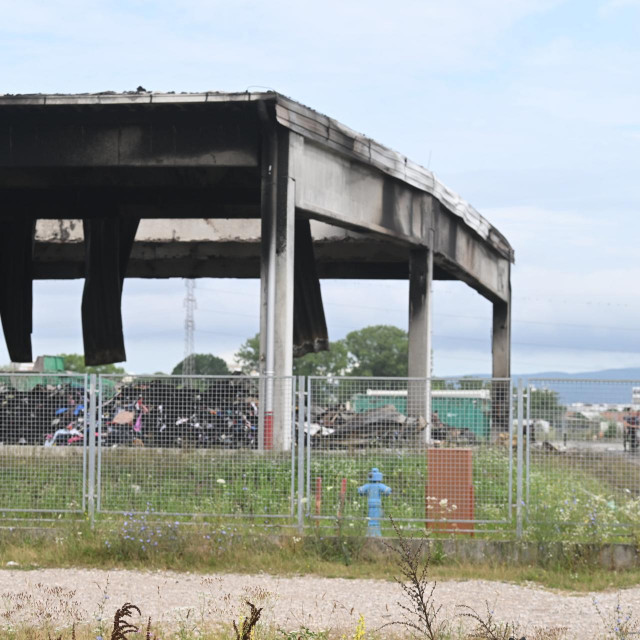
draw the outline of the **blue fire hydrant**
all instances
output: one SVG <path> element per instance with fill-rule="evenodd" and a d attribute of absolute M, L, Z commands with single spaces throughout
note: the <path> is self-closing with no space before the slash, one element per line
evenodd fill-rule
<path fill-rule="evenodd" d="M 368 499 L 368 526 L 367 537 L 381 537 L 380 520 L 383 516 L 381 496 L 391 494 L 391 488 L 382 483 L 383 475 L 377 468 L 372 468 L 368 476 L 369 482 L 358 488 L 359 495 L 367 495 Z"/>

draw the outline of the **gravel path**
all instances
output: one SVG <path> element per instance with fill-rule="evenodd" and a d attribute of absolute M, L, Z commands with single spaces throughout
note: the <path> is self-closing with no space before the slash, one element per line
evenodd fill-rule
<path fill-rule="evenodd" d="M 151 616 L 153 621 L 193 625 L 204 619 L 230 621 L 245 597 L 265 608 L 265 619 L 284 628 L 295 629 L 302 625 L 315 630 L 354 628 L 359 615 L 364 614 L 368 630 L 400 617 L 397 602 L 401 591 L 395 583 L 380 580 L 332 579 L 311 576 L 289 577 L 223 574 L 209 575 L 118 570 L 47 569 L 43 570 L 0 570 L 0 608 L 22 606 L 20 617 L 42 618 L 47 612 L 68 622 L 70 614 L 87 622 L 101 615 L 111 621 L 115 608 L 128 601 L 140 606 L 144 616 Z M 498 619 L 516 621 L 530 631 L 535 627 L 566 626 L 571 638 L 590 638 L 602 630 L 602 624 L 593 604 L 593 595 L 557 593 L 540 588 L 495 582 L 469 580 L 438 582 L 435 594 L 446 615 L 454 615 L 456 605 L 467 604 L 482 612 L 488 599 Z M 624 610 L 640 611 L 640 587 L 623 591 L 620 598 Z M 595 594 L 602 610 L 612 613 L 616 605 L 616 593 Z"/>

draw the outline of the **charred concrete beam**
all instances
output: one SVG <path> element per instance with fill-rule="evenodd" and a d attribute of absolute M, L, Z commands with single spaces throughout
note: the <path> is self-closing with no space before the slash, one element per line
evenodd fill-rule
<path fill-rule="evenodd" d="M 238 220 L 205 219 L 143 220 L 140 224 L 127 269 L 126 277 L 157 278 L 181 277 L 188 278 L 210 277 L 255 278 L 260 277 L 260 221 L 248 219 Z M 390 279 L 406 280 L 409 276 L 409 251 L 407 247 L 377 240 L 367 235 L 350 232 L 311 220 L 313 248 L 318 276 L 322 279 Z M 81 220 L 39 220 L 37 224 L 34 263 L 34 279 L 63 279 L 84 277 L 84 248 Z M 454 275 L 435 264 L 433 278 L 440 280 L 457 279 Z"/>
<path fill-rule="evenodd" d="M 32 362 L 31 338 L 32 328 L 32 265 L 35 224 L 35 219 L 27 216 L 21 216 L 0 221 L 0 313 L 7 349 L 12 362 Z"/>
<path fill-rule="evenodd" d="M 435 229 L 434 261 L 491 300 L 506 300 L 508 296 L 508 275 L 511 257 L 502 254 L 465 225 L 463 220 L 446 209 L 434 196 L 416 189 L 371 167 L 347 157 L 341 157 L 318 144 L 306 141 L 298 156 L 296 168 L 300 186 L 296 190 L 296 206 L 311 217 L 350 230 L 386 238 L 388 242 L 403 244 L 408 247 L 428 247 L 428 234 L 430 229 Z"/>
<path fill-rule="evenodd" d="M 310 353 L 329 350 L 329 341 L 319 279 L 316 267 L 310 224 L 308 220 L 298 218 L 295 222 L 294 286 L 293 337 L 293 357 L 300 357 Z"/>
<path fill-rule="evenodd" d="M 117 106 L 76 106 L 71 109 L 62 106 L 18 105 L 3 107 L 0 119 L 0 166 L 17 168 L 40 167 L 177 167 L 219 166 L 258 167 L 259 152 L 255 106 L 249 109 L 234 105 L 205 104 L 190 104 L 188 109 L 167 105 L 146 105 L 142 108 L 124 109 Z"/>
<path fill-rule="evenodd" d="M 82 317 L 85 361 L 86 365 L 98 365 L 126 361 L 122 322 L 121 305 L 122 291 L 127 264 L 139 221 L 129 217 L 123 218 L 107 216 L 84 220 L 85 250 L 85 283 L 82 301 Z M 110 208 L 109 214 L 118 208 L 112 204 L 104 203 L 96 207 L 104 213 Z"/>
<path fill-rule="evenodd" d="M 260 193 L 258 188 L 236 188 L 223 186 L 211 188 L 202 187 L 194 189 L 160 186 L 155 188 L 123 187 L 60 188 L 34 189 L 27 188 L 15 189 L 0 189 L 0 201 L 5 202 L 9 208 L 22 210 L 39 219 L 84 218 L 101 217 L 101 213 L 94 208 L 94 203 L 107 200 L 117 203 L 120 217 L 145 218 L 224 218 L 245 218 L 257 216 L 259 212 Z"/>

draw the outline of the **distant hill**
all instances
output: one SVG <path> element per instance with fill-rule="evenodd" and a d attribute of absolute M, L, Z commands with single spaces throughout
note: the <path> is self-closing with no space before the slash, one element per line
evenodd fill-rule
<path fill-rule="evenodd" d="M 526 382 L 531 381 L 538 386 L 543 386 L 551 390 L 558 392 L 560 401 L 564 404 L 569 404 L 577 402 L 588 403 L 605 403 L 632 404 L 632 388 L 640 385 L 640 368 L 624 368 L 622 369 L 611 369 L 569 374 L 561 372 L 546 372 L 519 376 Z M 543 384 L 535 379 L 551 379 Z"/>
<path fill-rule="evenodd" d="M 608 369 L 595 371 L 576 373 L 552 372 L 545 372 L 530 374 L 514 375 L 516 379 L 520 377 L 524 379 L 539 378 L 579 379 L 604 380 L 624 380 L 637 381 L 640 387 L 640 367 L 635 368 Z"/>
<path fill-rule="evenodd" d="M 602 403 L 632 404 L 632 388 L 636 386 L 640 387 L 640 368 L 622 368 L 620 369 L 609 369 L 577 373 L 571 373 L 552 371 L 513 375 L 514 387 L 521 378 L 526 386 L 531 381 L 536 387 L 549 389 L 558 393 L 560 401 L 564 404 L 569 404 L 578 402 L 598 404 Z M 489 377 L 480 375 L 476 377 Z"/>

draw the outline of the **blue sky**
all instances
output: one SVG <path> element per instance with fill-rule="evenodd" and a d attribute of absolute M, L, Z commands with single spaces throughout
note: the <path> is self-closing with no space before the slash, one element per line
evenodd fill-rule
<path fill-rule="evenodd" d="M 87 0 L 1 2 L 0 45 L 0 89 L 2 93 L 124 91 L 141 85 L 155 91 L 240 90 L 270 87 L 333 117 L 430 168 L 446 184 L 467 199 L 509 239 L 515 249 L 512 366 L 515 373 L 548 370 L 579 371 L 640 365 L 640 302 L 635 294 L 640 277 L 640 179 L 640 0 L 396 0 L 328 0 L 322 3 L 274 0 L 267 2 L 198 0 L 102 2 Z M 127 281 L 123 300 L 129 368 L 135 372 L 169 370 L 183 355 L 182 281 Z M 434 372 L 445 375 L 490 371 L 490 304 L 460 283 L 434 283 Z M 196 351 L 217 353 L 230 360 L 241 341 L 257 332 L 258 282 L 199 281 Z M 323 282 L 330 336 L 335 339 L 367 324 L 390 323 L 407 327 L 407 287 L 405 283 Z M 36 283 L 34 352 L 80 351 L 80 282 Z M 0 362 L 9 359 L 2 344 Z"/>

